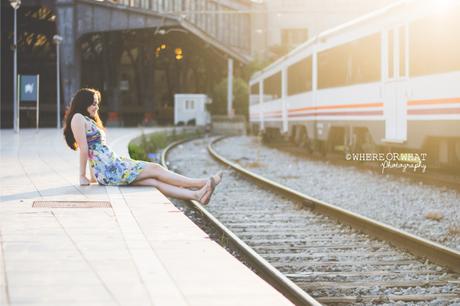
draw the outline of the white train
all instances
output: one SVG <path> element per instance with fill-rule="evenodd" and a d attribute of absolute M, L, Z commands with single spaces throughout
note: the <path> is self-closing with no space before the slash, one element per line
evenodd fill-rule
<path fill-rule="evenodd" d="M 290 137 L 296 144 L 327 152 L 331 150 L 343 150 L 351 152 L 381 152 L 390 151 L 423 152 L 428 154 L 428 159 L 436 164 L 460 167 L 460 1 L 456 0 L 412 1 L 402 1 L 323 33 L 311 39 L 261 71 L 254 74 L 250 80 L 250 121 L 252 129 L 262 131 L 268 138 L 278 133 Z"/>

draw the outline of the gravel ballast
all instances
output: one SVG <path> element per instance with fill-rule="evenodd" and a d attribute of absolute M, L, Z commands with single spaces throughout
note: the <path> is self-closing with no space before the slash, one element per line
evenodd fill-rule
<path fill-rule="evenodd" d="M 262 256 L 302 288 L 315 297 L 352 296 L 350 297 L 376 296 L 382 299 L 372 303 L 394 305 L 399 297 L 409 295 L 454 294 L 458 291 L 458 275 L 449 273 L 445 268 L 416 258 L 404 251 L 396 249 L 384 242 L 371 238 L 325 216 L 319 215 L 302 206 L 268 190 L 262 186 L 255 185 L 232 170 L 227 170 L 210 203 L 206 208 L 210 212 Z M 172 169 L 187 176 L 198 177 L 206 177 L 221 169 L 221 165 L 210 159 L 205 147 L 208 140 L 196 140 L 179 146 L 173 150 L 169 156 Z M 458 298 L 440 296 L 431 302 L 409 303 L 427 305 L 445 305 L 459 302 Z M 231 150 L 242 150 L 236 141 L 229 144 L 224 143 L 217 146 L 221 153 L 230 156 L 219 147 L 229 145 Z M 237 156 L 241 164 L 256 165 L 255 161 Z M 333 287 L 327 283 L 343 283 L 342 287 Z M 394 282 L 394 286 L 379 285 Z M 371 303 L 362 301 L 361 305 Z M 273 163 L 279 160 L 271 159 Z M 404 285 L 398 286 L 399 281 Z M 254 144 L 248 144 L 255 148 Z"/>
<path fill-rule="evenodd" d="M 354 167 L 333 165 L 325 161 L 310 160 L 297 157 L 263 145 L 258 138 L 242 136 L 224 139 L 215 145 L 216 151 L 225 157 L 256 173 L 274 180 L 282 184 L 318 199 L 390 225 L 460 251 L 460 193 L 454 189 L 426 185 L 414 182 L 406 178 L 372 172 Z"/>

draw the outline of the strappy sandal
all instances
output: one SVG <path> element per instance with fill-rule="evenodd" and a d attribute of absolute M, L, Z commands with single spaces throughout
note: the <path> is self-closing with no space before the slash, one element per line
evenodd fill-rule
<path fill-rule="evenodd" d="M 215 179 L 213 175 L 209 180 L 210 182 L 210 191 L 208 191 L 201 197 L 200 201 L 203 205 L 207 205 L 208 204 L 213 193 L 215 189 L 218 184 Z M 216 175 L 220 177 L 219 184 L 222 180 L 223 172 L 221 171 L 220 170 Z M 204 201 L 202 201 L 208 193 L 209 192 L 209 194 L 208 198 Z"/>
<path fill-rule="evenodd" d="M 219 179 L 219 185 L 222 180 L 224 172 L 222 171 L 220 171 L 215 174 L 219 177 L 220 181 Z"/>
<path fill-rule="evenodd" d="M 215 180 L 211 176 L 210 181 L 210 189 L 206 191 L 200 199 L 201 200 L 199 200 L 201 204 L 206 205 L 208 204 L 212 195 L 212 194 L 214 191 L 216 184 Z M 202 200 L 205 198 L 206 198 L 206 200 Z M 207 195 L 207 199 L 206 197 Z"/>

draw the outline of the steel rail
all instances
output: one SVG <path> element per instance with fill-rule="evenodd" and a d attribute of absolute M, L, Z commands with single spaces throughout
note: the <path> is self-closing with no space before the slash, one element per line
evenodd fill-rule
<path fill-rule="evenodd" d="M 302 201 L 303 204 L 319 212 L 351 226 L 368 234 L 386 241 L 400 248 L 404 249 L 417 256 L 426 258 L 437 264 L 445 266 L 456 272 L 460 272 L 460 252 L 446 247 L 439 244 L 417 236 L 391 226 L 338 207 L 307 195 L 247 170 L 236 163 L 231 162 L 220 155 L 213 149 L 213 145 L 228 136 L 226 136 L 215 139 L 208 147 L 209 153 L 218 161 L 232 168 L 257 182 L 273 188 L 292 198 Z"/>
<path fill-rule="evenodd" d="M 198 201 L 191 200 L 190 203 L 195 210 L 201 213 L 201 216 L 222 232 L 225 237 L 229 239 L 238 250 L 244 255 L 245 259 L 249 261 L 252 267 L 256 269 L 260 276 L 282 293 L 292 302 L 297 305 L 307 305 L 320 306 L 321 304 L 279 271 L 258 254 L 224 225 L 201 205 Z M 179 145 L 193 139 L 184 139 L 171 143 L 162 151 L 161 158 L 161 164 L 167 168 L 167 156 L 170 150 Z"/>

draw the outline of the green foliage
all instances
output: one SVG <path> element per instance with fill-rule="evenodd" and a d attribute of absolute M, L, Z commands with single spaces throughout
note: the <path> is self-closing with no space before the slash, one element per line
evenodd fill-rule
<path fill-rule="evenodd" d="M 284 56 L 289 53 L 290 50 L 291 52 L 292 47 L 287 46 L 278 44 L 271 47 L 270 48 L 271 57 L 270 55 L 270 61 L 274 61 Z"/>
<path fill-rule="evenodd" d="M 168 145 L 170 136 L 165 133 L 153 133 L 148 137 L 148 141 L 147 144 L 149 148 L 149 152 L 155 152 L 167 146 Z"/>
<path fill-rule="evenodd" d="M 271 59 L 265 59 L 257 58 L 252 61 L 246 65 L 245 65 L 241 71 L 241 76 L 243 80 L 247 81 L 248 84 L 249 80 L 254 73 L 261 70 L 267 66 L 271 63 Z"/>
<path fill-rule="evenodd" d="M 248 84 L 249 80 L 254 73 L 261 70 L 270 63 L 269 59 L 256 58 L 245 66 L 240 70 L 240 77 L 233 77 L 233 93 L 234 97 L 233 106 L 235 110 L 235 114 L 240 115 L 248 116 L 248 111 L 249 91 Z M 212 104 L 208 106 L 210 112 L 214 115 L 227 115 L 227 78 L 223 78 L 219 83 L 217 83 L 210 94 L 213 100 Z"/>
<path fill-rule="evenodd" d="M 158 153 L 168 145 L 173 142 L 179 140 L 183 139 L 190 138 L 202 135 L 203 131 L 197 130 L 190 131 L 182 130 L 179 134 L 175 129 L 171 132 L 158 132 L 147 135 L 143 134 L 141 135 L 139 140 L 140 144 L 138 145 L 133 141 L 129 143 L 128 148 L 129 154 L 131 158 L 138 160 L 151 161 L 147 158 L 149 153 Z"/>
<path fill-rule="evenodd" d="M 246 81 L 241 78 L 233 78 L 233 94 L 234 98 L 233 103 L 233 107 L 235 110 L 235 114 L 243 115 L 247 117 L 248 115 L 248 99 L 249 101 L 248 85 L 247 81 Z M 209 105 L 209 109 L 212 114 L 219 115 L 223 115 L 227 114 L 227 78 L 225 78 L 215 86 L 212 95 L 213 103 Z"/>
<path fill-rule="evenodd" d="M 131 142 L 128 146 L 128 151 L 131 158 L 138 160 L 147 160 L 147 156 L 145 150 L 139 146 Z"/>

